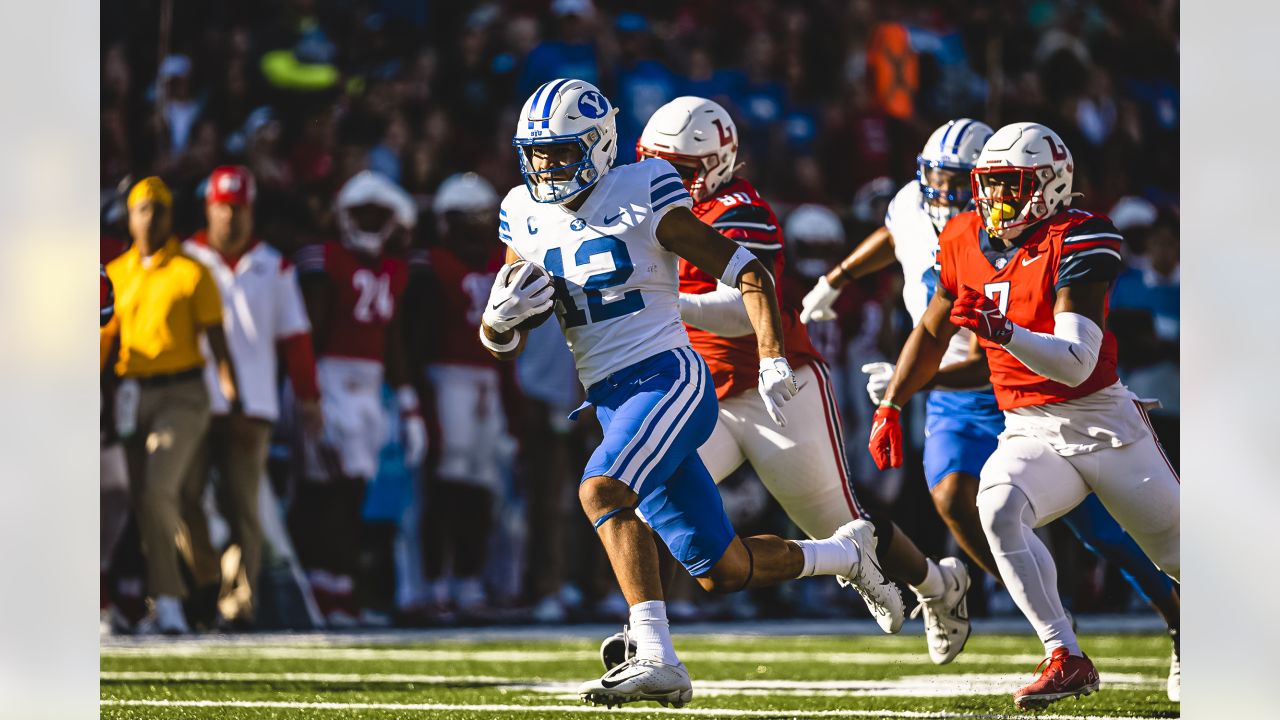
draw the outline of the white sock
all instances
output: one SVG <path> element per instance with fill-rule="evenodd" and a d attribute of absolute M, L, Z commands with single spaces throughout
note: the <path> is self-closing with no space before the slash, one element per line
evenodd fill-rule
<path fill-rule="evenodd" d="M 852 567 L 859 561 L 858 549 L 853 542 L 843 537 L 833 537 L 819 540 L 801 540 L 791 541 L 800 547 L 804 558 L 804 565 L 799 577 L 819 575 L 847 575 Z"/>
<path fill-rule="evenodd" d="M 937 598 L 945 592 L 946 586 L 938 565 L 930 558 L 926 558 L 927 567 L 926 576 L 919 584 L 911 587 L 919 598 Z"/>
<path fill-rule="evenodd" d="M 629 617 L 629 637 L 637 643 L 636 656 L 640 658 L 654 660 L 670 665 L 680 664 L 671 641 L 670 630 L 664 601 L 647 601 L 631 606 Z"/>

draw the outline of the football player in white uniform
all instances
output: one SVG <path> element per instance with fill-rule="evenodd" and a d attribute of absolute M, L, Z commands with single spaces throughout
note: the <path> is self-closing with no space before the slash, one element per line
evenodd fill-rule
<path fill-rule="evenodd" d="M 751 253 L 701 222 L 689 211 L 693 201 L 672 164 L 656 158 L 611 169 L 617 150 L 616 109 L 593 85 L 579 80 L 558 78 L 538 88 L 522 107 L 513 141 L 526 184 L 509 191 L 500 208 L 499 236 L 507 245 L 507 264 L 499 271 L 480 326 L 481 341 L 500 359 L 518 356 L 526 328 L 554 306 L 588 395 L 586 405 L 593 405 L 605 434 L 583 473 L 578 498 L 603 543 L 630 610 L 630 631 L 637 653 L 578 691 L 590 703 L 615 705 L 643 699 L 681 706 L 693 697 L 689 674 L 672 648 L 660 577 L 654 532 L 705 590 L 730 593 L 810 575 L 841 575 L 863 590 L 869 602 L 902 609 L 897 587 L 884 578 L 867 537 L 851 522 L 826 539 L 793 541 L 773 536 L 738 538 L 724 512 L 716 485 L 696 452 L 716 425 L 717 403 L 709 368 L 692 348 L 679 313 L 678 260 L 684 258 L 740 291 L 758 341 L 758 392 L 775 410 L 798 393 L 794 374 L 784 357 L 780 313 L 771 276 Z"/>

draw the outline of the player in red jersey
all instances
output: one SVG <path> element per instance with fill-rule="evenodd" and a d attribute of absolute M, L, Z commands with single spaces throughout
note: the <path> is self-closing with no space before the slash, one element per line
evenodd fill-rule
<path fill-rule="evenodd" d="M 502 461 L 511 446 L 506 414 L 502 400 L 500 363 L 476 340 L 476 331 L 503 257 L 501 247 L 491 242 L 499 198 L 490 183 L 475 173 L 459 173 L 446 178 L 437 190 L 433 206 L 441 242 L 430 249 L 426 266 L 413 274 L 413 315 L 410 321 L 415 371 L 422 372 L 432 392 L 439 439 L 435 462 L 426 474 L 426 514 L 423 525 L 426 578 L 431 584 L 430 610 L 437 621 L 449 618 L 454 608 L 462 619 L 482 621 L 491 614 L 482 578 L 493 521 L 494 502 L 503 489 Z M 448 570 L 455 581 L 450 592 Z"/>
<path fill-rule="evenodd" d="M 969 632 L 963 592 L 945 592 L 950 587 L 967 587 L 967 579 L 925 557 L 906 534 L 881 512 L 869 517 L 858 501 L 846 465 L 841 420 L 826 365 L 799 319 L 798 304 L 780 302 L 787 360 L 795 370 L 800 390 L 788 403 L 785 418 L 771 398 L 756 392 L 759 367 L 755 337 L 738 292 L 682 260 L 680 264 L 681 317 L 686 323 L 692 346 L 710 366 L 719 399 L 719 421 L 698 454 L 717 483 L 749 461 L 767 488 L 801 530 L 813 538 L 827 537 L 844 524 L 857 520 L 868 540 L 861 547 L 874 547 L 888 575 L 912 586 L 921 597 L 925 613 L 963 614 L 964 620 L 949 626 L 950 633 L 929 640 L 962 648 Z M 776 278 L 784 276 L 783 238 L 775 212 L 746 179 L 734 176 L 738 135 L 729 114 L 712 100 L 683 96 L 660 108 L 648 123 L 637 146 L 637 156 L 665 158 L 679 171 L 694 199 L 694 215 L 754 253 Z M 896 633 L 903 622 L 900 608 L 895 616 L 876 616 L 883 630 Z"/>
<path fill-rule="evenodd" d="M 355 614 L 353 590 L 364 485 L 377 472 L 379 452 L 389 436 L 381 396 L 384 381 L 396 389 L 406 464 L 419 465 L 426 449 L 426 432 L 415 390 L 408 373 L 402 330 L 401 297 L 408 281 L 408 265 L 403 253 L 404 236 L 417 222 L 413 199 L 386 177 L 368 170 L 351 177 L 338 193 L 335 210 L 341 240 L 305 247 L 296 254 L 299 279 L 312 328 L 324 425 L 324 440 L 306 445 L 308 482 L 302 482 L 290 521 L 297 535 L 309 541 L 299 543 L 299 558 L 308 569 L 313 587 L 331 625 L 354 624 Z"/>
<path fill-rule="evenodd" d="M 1158 444 L 1141 403 L 1116 377 L 1116 339 L 1105 330 L 1109 289 L 1121 269 L 1120 234 L 1107 218 L 1070 207 L 1073 164 L 1069 151 L 1053 131 L 1036 123 L 1018 123 L 999 129 L 984 146 L 971 180 L 977 209 L 953 218 L 939 238 L 939 288 L 905 346 L 875 418 L 869 448 L 881 469 L 902 464 L 900 409 L 935 373 L 952 335 L 962 326 L 974 331 L 986 353 L 997 400 L 1006 417 L 1006 429 L 982 470 L 977 501 L 984 530 L 1007 588 L 1045 645 L 1047 658 L 1038 680 L 1014 693 L 1015 704 L 1022 709 L 1039 708 L 1062 698 L 1091 693 L 1099 687 L 1097 670 L 1081 650 L 1058 595 L 1054 560 L 1033 530 L 1067 513 L 1093 491 L 1155 564 L 1177 581 L 1179 577 L 1179 481 Z"/>

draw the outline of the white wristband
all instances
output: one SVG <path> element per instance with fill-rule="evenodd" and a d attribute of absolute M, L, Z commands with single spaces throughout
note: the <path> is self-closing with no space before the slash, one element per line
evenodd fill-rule
<path fill-rule="evenodd" d="M 720 280 L 722 283 L 731 287 L 737 287 L 740 274 L 747 264 L 756 259 L 755 255 L 745 248 L 739 246 L 731 257 L 723 272 Z"/>
<path fill-rule="evenodd" d="M 504 344 L 500 344 L 488 338 L 482 325 L 479 329 L 479 337 L 482 344 L 488 349 L 494 352 L 501 353 L 509 352 L 517 347 L 521 339 L 521 332 L 517 329 L 512 330 L 513 336 L 511 340 Z"/>

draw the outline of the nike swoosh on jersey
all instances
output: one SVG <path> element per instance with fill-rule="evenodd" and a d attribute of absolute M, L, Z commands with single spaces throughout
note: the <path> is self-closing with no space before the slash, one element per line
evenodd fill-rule
<path fill-rule="evenodd" d="M 1023 258 L 1021 261 L 1022 266 L 1027 266 L 1033 263 L 1044 256 L 1043 254 L 1030 258 Z"/>
<path fill-rule="evenodd" d="M 615 222 L 621 218 L 623 213 L 620 212 L 616 215 L 611 217 L 606 215 L 603 220 L 603 224 L 607 225 L 611 224 Z"/>

